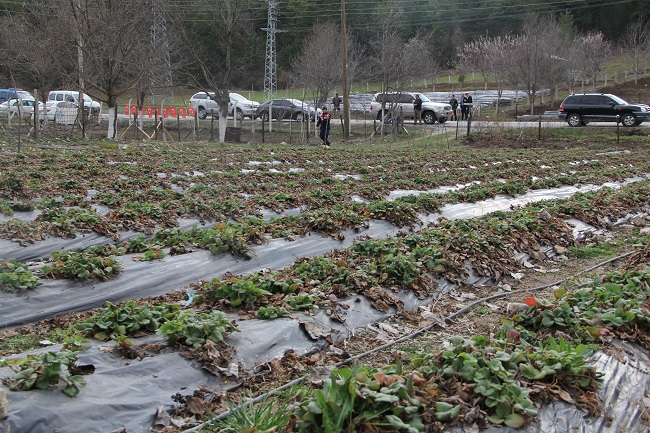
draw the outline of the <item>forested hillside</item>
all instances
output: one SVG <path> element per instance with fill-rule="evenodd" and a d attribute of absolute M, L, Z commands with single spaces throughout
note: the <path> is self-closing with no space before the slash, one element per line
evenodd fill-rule
<path fill-rule="evenodd" d="M 519 1 L 363 0 L 120 0 L 28 0 L 20 1 L 0 1 L 0 49 L 4 60 L 0 65 L 0 89 L 14 87 L 33 90 L 43 102 L 54 89 L 81 91 L 108 106 L 107 138 L 114 138 L 119 101 L 130 100 L 141 109 L 145 102 L 172 101 L 184 93 L 201 91 L 210 94 L 222 113 L 229 110 L 230 91 L 264 91 L 264 100 L 288 96 L 288 89 L 302 89 L 301 99 L 320 105 L 338 91 L 345 96 L 353 84 L 365 83 L 379 89 L 404 90 L 413 83 L 432 83 L 441 76 L 454 74 L 462 84 L 467 76 L 480 76 L 486 89 L 489 81 L 500 94 L 507 86 L 526 93 L 532 109 L 540 92 L 592 87 L 598 81 L 607 81 L 607 66 L 614 58 L 621 63 L 613 72 L 636 81 L 646 75 L 650 64 L 650 4 L 647 0 L 547 1 Z"/>

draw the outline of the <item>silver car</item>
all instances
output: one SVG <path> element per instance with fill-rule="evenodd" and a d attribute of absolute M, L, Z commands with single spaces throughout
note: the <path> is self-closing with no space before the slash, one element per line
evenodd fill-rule
<path fill-rule="evenodd" d="M 210 96 L 205 92 L 199 92 L 190 97 L 190 104 L 196 111 L 199 119 L 205 119 L 208 115 L 212 115 L 218 119 L 220 113 L 218 104 L 214 99 L 214 93 L 210 92 Z M 238 93 L 229 92 L 230 99 L 228 111 L 228 116 L 233 116 L 236 110 L 237 119 L 240 120 L 245 117 L 254 118 L 259 102 L 249 100 Z"/>
<path fill-rule="evenodd" d="M 386 92 L 384 93 L 378 93 L 373 96 L 370 106 L 370 114 L 376 115 L 377 119 L 389 119 L 396 116 L 401 115 L 405 118 L 414 118 L 414 108 L 413 103 L 418 93 L 422 101 L 422 110 L 421 117 L 425 124 L 444 123 L 452 116 L 452 109 L 450 104 L 446 103 L 433 102 L 422 93 L 402 92 Z M 382 106 L 386 112 L 384 115 Z"/>
<path fill-rule="evenodd" d="M 259 102 L 249 100 L 238 93 L 234 93 L 230 93 L 229 115 L 233 115 L 235 109 L 237 113 L 237 119 L 240 120 L 245 117 L 252 119 L 254 119 L 255 114 L 260 104 Z"/>
<path fill-rule="evenodd" d="M 16 116 L 20 113 L 21 117 L 30 117 L 34 111 L 34 107 L 36 106 L 36 101 L 32 98 L 30 99 L 26 98 L 22 99 L 10 99 L 0 104 L 0 117 L 12 117 Z M 44 108 L 44 104 L 40 101 L 38 104 L 41 110 Z"/>

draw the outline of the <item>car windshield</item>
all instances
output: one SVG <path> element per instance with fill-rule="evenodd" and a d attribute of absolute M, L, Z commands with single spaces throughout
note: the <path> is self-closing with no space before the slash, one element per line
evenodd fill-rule
<path fill-rule="evenodd" d="M 25 99 L 34 99 L 34 98 L 29 92 L 25 91 L 16 91 L 16 95 L 20 98 Z"/>
<path fill-rule="evenodd" d="M 431 102 L 430 99 L 426 96 L 422 94 L 420 94 L 420 99 L 424 102 Z"/>
<path fill-rule="evenodd" d="M 611 95 L 611 99 L 612 99 L 617 103 L 615 104 L 622 105 L 629 105 L 628 102 L 617 96 L 613 95 Z"/>
<path fill-rule="evenodd" d="M 234 100 L 241 101 L 246 101 L 246 98 L 241 95 L 237 93 L 230 93 L 230 98 Z"/>

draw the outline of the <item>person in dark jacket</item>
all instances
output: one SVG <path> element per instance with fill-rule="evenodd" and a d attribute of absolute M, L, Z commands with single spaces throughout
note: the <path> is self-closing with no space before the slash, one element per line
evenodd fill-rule
<path fill-rule="evenodd" d="M 335 114 L 340 113 L 340 111 L 342 100 L 339 95 L 340 94 L 336 93 L 332 100 L 333 110 Z"/>
<path fill-rule="evenodd" d="M 458 105 L 459 103 L 454 94 L 451 95 L 450 104 L 453 112 L 452 115 L 452 119 L 453 121 L 457 121 L 457 111 Z"/>
<path fill-rule="evenodd" d="M 320 128 L 320 137 L 323 143 L 327 148 L 331 144 L 328 138 L 330 130 L 331 115 L 329 114 L 326 106 L 323 106 L 321 115 L 318 117 L 317 124 Z"/>
<path fill-rule="evenodd" d="M 471 108 L 472 110 L 473 99 L 469 92 L 466 92 L 465 96 L 466 112 L 466 120 L 469 120 L 471 117 Z"/>
<path fill-rule="evenodd" d="M 417 94 L 415 99 L 413 103 L 414 109 L 414 123 L 418 125 L 418 122 L 422 123 L 421 115 L 422 111 L 422 105 L 423 101 L 421 99 L 419 94 Z"/>

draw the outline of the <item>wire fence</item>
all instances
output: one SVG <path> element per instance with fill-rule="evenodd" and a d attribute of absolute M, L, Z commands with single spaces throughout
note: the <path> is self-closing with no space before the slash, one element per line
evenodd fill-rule
<path fill-rule="evenodd" d="M 257 145 L 268 143 L 285 143 L 291 145 L 317 145 L 321 143 L 315 119 L 300 121 L 294 119 L 265 121 L 258 119 L 227 119 L 225 133 L 220 135 L 220 123 L 218 118 L 209 116 L 204 119 L 189 116 L 159 117 L 155 114 L 140 116 L 137 112 L 133 115 L 119 115 L 115 122 L 115 140 L 121 142 L 136 141 L 189 142 L 206 141 L 219 143 L 223 134 L 227 142 L 236 142 Z M 548 112 L 542 115 L 520 115 L 515 118 L 497 118 L 493 112 L 477 105 L 469 121 L 450 119 L 443 123 L 423 124 L 415 125 L 413 119 L 400 117 L 381 120 L 365 111 L 350 112 L 350 134 L 355 140 L 366 139 L 370 143 L 392 139 L 420 140 L 442 143 L 472 135 L 495 136 L 502 135 L 506 130 L 528 136 L 536 134 L 540 140 L 547 137 L 549 128 L 568 127 L 558 117 L 557 112 Z M 73 111 L 52 118 L 43 119 L 36 125 L 31 114 L 0 116 L 0 133 L 18 140 L 37 140 L 60 139 L 69 140 L 90 139 L 100 140 L 109 136 L 108 114 L 80 117 Z M 337 144 L 343 143 L 343 115 L 335 114 L 332 118 L 330 140 Z M 617 138 L 626 133 L 621 131 L 622 125 L 613 123 L 602 125 L 611 127 L 605 132 Z M 604 128 L 598 127 L 599 133 L 603 133 Z"/>

